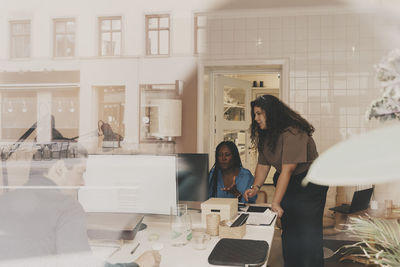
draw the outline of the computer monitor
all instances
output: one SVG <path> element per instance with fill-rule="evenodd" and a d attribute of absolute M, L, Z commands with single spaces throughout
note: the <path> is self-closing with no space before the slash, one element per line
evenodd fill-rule
<path fill-rule="evenodd" d="M 181 203 L 194 202 L 202 202 L 208 199 L 208 181 L 209 161 L 208 154 L 196 153 L 179 153 L 177 156 L 177 178 L 178 190 L 177 190 L 179 202 Z"/>

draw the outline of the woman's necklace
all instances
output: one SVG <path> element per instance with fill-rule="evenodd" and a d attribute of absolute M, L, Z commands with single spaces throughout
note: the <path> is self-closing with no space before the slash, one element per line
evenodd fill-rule
<path fill-rule="evenodd" d="M 231 169 L 227 169 L 223 171 L 222 170 L 222 175 L 224 186 L 225 188 L 230 187 L 235 183 L 234 178 L 238 175 L 239 171 L 239 168 L 229 168 Z"/>

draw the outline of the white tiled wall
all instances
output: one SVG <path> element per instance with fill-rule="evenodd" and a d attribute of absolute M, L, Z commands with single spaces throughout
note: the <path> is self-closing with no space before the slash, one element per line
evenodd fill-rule
<path fill-rule="evenodd" d="M 285 58 L 289 59 L 289 75 L 290 83 L 288 104 L 313 123 L 316 129 L 315 138 L 320 153 L 340 141 L 364 132 L 379 125 L 377 121 L 366 121 L 365 113 L 372 100 L 379 95 L 379 86 L 375 79 L 375 71 L 373 65 L 377 63 L 392 49 L 400 46 L 400 40 L 394 36 L 400 36 L 400 19 L 387 19 L 371 13 L 351 13 L 347 12 L 331 14 L 329 12 L 299 16 L 288 12 L 280 15 L 258 13 L 257 17 L 249 15 L 234 15 L 214 17 L 210 18 L 208 41 L 208 52 L 206 56 L 215 59 L 274 59 Z M 398 196 L 392 195 L 393 200 Z"/>
<path fill-rule="evenodd" d="M 317 129 L 315 135 L 319 150 L 322 152 L 337 142 L 376 126 L 377 122 L 366 122 L 365 117 L 365 112 L 369 104 L 379 93 L 378 85 L 375 80 L 375 72 L 373 66 L 392 49 L 400 45 L 396 42 L 388 43 L 381 38 L 382 33 L 377 31 L 391 26 L 394 22 L 385 20 L 374 14 L 349 13 L 339 14 L 322 13 L 309 15 L 260 15 L 256 16 L 236 15 L 209 18 L 208 45 L 209 49 L 207 56 L 219 59 L 265 59 L 288 58 L 290 63 L 290 71 L 289 105 L 312 122 Z"/>

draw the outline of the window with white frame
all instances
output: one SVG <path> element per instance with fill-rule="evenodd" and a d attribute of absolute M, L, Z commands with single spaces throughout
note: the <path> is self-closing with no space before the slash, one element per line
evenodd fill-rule
<path fill-rule="evenodd" d="M 121 17 L 99 17 L 99 56 L 117 56 L 121 55 L 122 43 L 122 23 Z"/>
<path fill-rule="evenodd" d="M 71 18 L 64 19 L 54 19 L 54 39 L 53 41 L 54 45 L 54 49 L 53 53 L 54 57 L 70 57 L 75 56 L 75 20 Z"/>
<path fill-rule="evenodd" d="M 198 13 L 194 15 L 194 54 L 200 54 L 205 52 L 206 42 L 206 35 L 207 19 L 206 15 L 199 13 Z"/>
<path fill-rule="evenodd" d="M 30 56 L 31 39 L 30 21 L 26 20 L 22 21 L 10 21 L 10 58 L 29 58 Z"/>
<path fill-rule="evenodd" d="M 170 37 L 170 17 L 167 13 L 162 15 L 146 15 L 146 55 L 169 55 L 170 51 L 170 47 L 169 43 Z"/>
<path fill-rule="evenodd" d="M 2 140 L 13 141 L 13 142 L 17 140 L 29 129 L 30 129 L 37 120 L 37 93 L 33 91 L 15 90 L 19 92 L 14 92 L 8 91 L 0 93 L 1 101 L 1 120 L 0 124 L 1 126 L 1 130 L 0 134 Z M 32 139 L 34 135 L 29 137 Z"/>

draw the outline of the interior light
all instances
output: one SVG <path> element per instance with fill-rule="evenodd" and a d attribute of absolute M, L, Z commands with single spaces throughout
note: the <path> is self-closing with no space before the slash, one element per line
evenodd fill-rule
<path fill-rule="evenodd" d="M 26 104 L 26 101 L 24 100 L 22 100 L 22 112 L 25 113 L 28 111 Z"/>
<path fill-rule="evenodd" d="M 71 99 L 70 105 L 70 109 L 68 110 L 72 113 L 75 111 L 74 104 L 72 100 Z"/>
<path fill-rule="evenodd" d="M 62 107 L 61 100 L 58 101 L 58 106 L 57 110 L 60 114 L 63 110 Z"/>
<path fill-rule="evenodd" d="M 7 111 L 10 113 L 14 112 L 13 111 L 13 107 L 11 101 L 8 102 L 8 107 Z"/>

